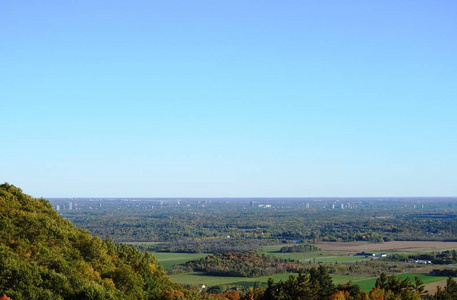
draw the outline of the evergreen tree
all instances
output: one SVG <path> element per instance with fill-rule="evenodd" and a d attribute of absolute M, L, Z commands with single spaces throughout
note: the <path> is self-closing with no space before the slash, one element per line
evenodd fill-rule
<path fill-rule="evenodd" d="M 313 289 L 317 291 L 318 299 L 321 300 L 325 300 L 331 295 L 336 292 L 336 289 L 332 279 L 328 272 L 327 268 L 322 265 L 318 265 L 320 266 L 316 269 L 314 268 L 310 269 L 310 282 Z"/>
<path fill-rule="evenodd" d="M 453 278 L 449 277 L 446 282 L 446 285 L 444 289 L 440 287 L 438 287 L 435 297 L 436 300 L 453 300 L 457 299 L 457 283 Z"/>

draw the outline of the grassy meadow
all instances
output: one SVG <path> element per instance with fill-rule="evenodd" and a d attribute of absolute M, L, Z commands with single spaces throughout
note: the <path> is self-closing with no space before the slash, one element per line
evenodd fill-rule
<path fill-rule="evenodd" d="M 285 245 L 275 245 L 273 246 L 268 246 L 264 247 L 260 253 L 271 255 L 285 259 L 291 259 L 299 261 L 303 263 L 310 262 L 347 262 L 367 260 L 368 258 L 350 255 L 349 253 L 342 251 L 321 250 L 317 251 L 307 252 L 294 252 L 284 253 L 278 251 Z"/>
<path fill-rule="evenodd" d="M 266 287 L 268 279 L 271 278 L 276 282 L 280 280 L 286 280 L 291 274 L 278 274 L 270 276 L 266 276 L 257 278 L 227 277 L 222 277 L 205 275 L 203 272 L 191 272 L 173 275 L 169 275 L 173 282 L 190 285 L 201 285 L 203 284 L 207 286 L 220 285 L 239 285 L 248 287 L 256 285 L 259 286 Z M 344 283 L 351 281 L 355 284 L 359 285 L 362 290 L 371 290 L 375 285 L 377 277 L 358 276 L 348 275 L 337 275 L 332 276 L 334 284 Z M 408 277 L 414 282 L 414 277 L 418 277 L 426 284 L 432 283 L 445 280 L 447 277 L 433 276 L 427 274 L 403 273 L 403 274 L 396 275 L 403 279 Z"/>
<path fill-rule="evenodd" d="M 326 245 L 323 250 L 299 253 L 284 253 L 278 252 L 283 245 L 264 246 L 259 252 L 264 254 L 271 255 L 285 259 L 292 259 L 297 260 L 303 263 L 309 263 L 313 265 L 320 262 L 331 263 L 345 263 L 370 260 L 373 259 L 353 255 L 358 252 L 348 251 L 345 245 L 336 245 L 333 249 Z M 260 286 L 265 287 L 269 278 L 273 278 L 276 282 L 280 280 L 285 280 L 292 274 L 277 274 L 270 276 L 255 278 L 212 276 L 207 275 L 202 272 L 190 272 L 186 273 L 168 275 L 174 282 L 189 285 L 204 285 L 208 286 L 221 285 Z M 188 261 L 199 259 L 209 254 L 195 253 L 154 253 L 160 263 L 165 269 L 169 269 L 178 264 L 182 264 Z M 351 281 L 355 284 L 359 285 L 363 290 L 370 290 L 374 287 L 377 277 L 369 276 L 345 275 L 332 275 L 335 284 Z M 425 273 L 410 273 L 406 272 L 398 275 L 399 277 L 404 278 L 409 277 L 413 282 L 415 276 L 419 277 L 426 285 L 433 285 L 446 279 L 446 277 L 432 276 Z M 418 247 L 412 247 L 409 252 L 405 247 L 397 248 L 393 247 L 389 249 L 390 245 L 384 242 L 384 245 L 377 245 L 379 249 L 371 249 L 378 253 L 382 252 L 390 254 L 397 253 L 415 253 Z M 419 250 L 427 250 L 423 248 Z"/>
<path fill-rule="evenodd" d="M 414 281 L 414 277 L 418 277 L 422 280 L 424 284 L 427 284 L 445 280 L 448 277 L 438 276 L 432 276 L 428 274 L 408 273 L 401 273 L 403 274 L 398 274 L 397 277 L 399 277 L 405 280 L 408 276 L 413 283 Z M 377 278 L 372 278 L 370 279 L 361 280 L 357 281 L 353 281 L 353 283 L 355 283 L 360 286 L 361 290 L 371 290 L 374 286 L 375 288 L 375 283 Z"/>
<path fill-rule="evenodd" d="M 171 253 L 159 252 L 154 254 L 160 264 L 166 269 L 172 268 L 174 265 L 183 264 L 189 261 L 193 260 L 197 260 L 208 255 L 209 254 L 201 253 Z"/>

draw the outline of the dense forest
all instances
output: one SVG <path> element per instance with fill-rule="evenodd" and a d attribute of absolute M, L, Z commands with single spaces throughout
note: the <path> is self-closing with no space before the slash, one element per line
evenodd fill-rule
<path fill-rule="evenodd" d="M 135 248 L 117 244 L 110 240 L 103 241 L 99 238 L 93 237 L 85 230 L 78 229 L 69 221 L 59 217 L 47 200 L 33 198 L 25 194 L 17 187 L 7 184 L 1 184 L 0 190 L 0 296 L 4 294 L 13 299 L 157 299 L 163 299 L 163 295 L 174 289 L 173 285 L 167 278 L 154 257 Z"/>
<path fill-rule="evenodd" d="M 226 251 L 237 251 L 229 246 L 243 244 L 247 251 L 257 250 L 249 245 L 258 241 L 278 243 L 278 241 L 298 241 L 311 243 L 322 241 L 342 241 L 346 242 L 363 241 L 370 242 L 430 240 L 443 241 L 457 240 L 457 207 L 454 200 L 423 199 L 377 200 L 354 199 L 344 202 L 337 200 L 280 199 L 251 201 L 241 199 L 223 200 L 205 200 L 191 199 L 185 200 L 111 199 L 77 199 L 72 201 L 77 208 L 60 210 L 61 214 L 79 227 L 87 229 L 92 233 L 102 238 L 112 238 L 119 242 L 162 242 L 154 251 L 189 252 L 205 253 L 222 248 Z M 68 207 L 70 201 L 66 199 L 56 199 L 52 202 L 61 207 Z M 337 209 L 334 203 L 339 203 L 341 208 Z"/>

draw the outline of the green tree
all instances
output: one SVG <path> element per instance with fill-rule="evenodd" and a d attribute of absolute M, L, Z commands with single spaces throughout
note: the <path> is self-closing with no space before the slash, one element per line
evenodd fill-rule
<path fill-rule="evenodd" d="M 317 291 L 318 299 L 322 300 L 326 299 L 331 295 L 336 292 L 336 288 L 331 277 L 328 273 L 327 268 L 322 265 L 319 265 L 318 269 L 314 268 L 310 268 L 310 282 L 313 287 Z"/>
<path fill-rule="evenodd" d="M 446 282 L 446 286 L 444 288 L 438 287 L 435 297 L 436 300 L 449 300 L 453 299 L 453 300 L 457 299 L 457 283 L 453 278 L 449 277 Z"/>
<path fill-rule="evenodd" d="M 173 289 L 174 285 L 169 281 L 153 256 L 142 252 L 135 248 L 92 237 L 88 231 L 79 229 L 56 213 L 49 202 L 43 199 L 35 199 L 23 193 L 20 189 L 8 184 L 0 184 L 0 295 L 6 294 L 13 299 L 131 299 L 161 299 L 164 291 Z"/>

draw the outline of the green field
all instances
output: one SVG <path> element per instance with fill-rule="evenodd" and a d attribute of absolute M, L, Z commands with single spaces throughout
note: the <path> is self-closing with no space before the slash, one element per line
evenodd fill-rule
<path fill-rule="evenodd" d="M 229 277 L 222 277 L 205 275 L 203 272 L 189 272 L 191 273 L 186 273 L 174 275 L 170 275 L 170 277 L 174 282 L 189 285 L 201 285 L 203 284 L 207 286 L 222 285 L 239 285 L 247 287 L 252 286 L 256 283 L 263 287 L 266 287 L 268 279 L 271 278 L 276 282 L 280 280 L 287 280 L 290 275 L 297 275 L 295 274 L 287 274 L 287 273 L 261 277 L 257 278 Z M 377 277 L 356 276 L 348 275 L 338 275 L 332 276 L 334 284 L 344 283 L 351 281 L 355 284 L 359 285 L 362 290 L 371 290 L 375 285 Z M 420 278 L 425 284 L 445 280 L 447 277 L 433 276 L 426 274 L 404 273 L 397 276 L 404 279 L 409 277 L 413 283 L 415 276 Z"/>
<path fill-rule="evenodd" d="M 285 259 L 290 259 L 299 260 L 300 262 L 304 262 L 314 259 L 312 258 L 317 258 L 320 256 L 331 256 L 336 254 L 331 252 L 326 251 L 322 251 L 302 252 L 293 252 L 285 253 L 279 252 L 280 248 L 284 246 L 280 245 L 277 245 L 275 246 L 267 246 L 262 248 L 259 252 L 260 253 L 268 255 L 271 255 Z"/>
<path fill-rule="evenodd" d="M 275 245 L 271 246 L 266 246 L 262 248 L 259 252 L 264 254 L 281 256 L 282 255 L 292 255 L 297 254 L 307 258 L 312 258 L 317 256 L 330 255 L 335 255 L 335 251 L 320 251 L 300 252 L 294 252 L 284 253 L 280 252 L 280 249 L 285 246 L 283 245 Z"/>
<path fill-rule="evenodd" d="M 155 245 L 162 244 L 162 242 L 125 242 L 122 244 L 125 244 L 135 246 L 142 245 L 146 246 L 151 245 Z"/>
<path fill-rule="evenodd" d="M 331 256 L 329 257 L 316 258 L 317 261 L 328 262 L 347 262 L 360 261 L 370 259 L 362 256 Z"/>
<path fill-rule="evenodd" d="M 207 286 L 222 285 L 236 285 L 248 287 L 255 285 L 265 287 L 269 278 L 273 278 L 276 282 L 280 280 L 287 280 L 291 274 L 286 273 L 256 278 L 233 277 L 229 277 L 205 275 L 203 272 L 189 272 L 180 274 L 170 275 L 170 277 L 174 282 L 189 285 L 199 285 L 203 284 Z M 346 253 L 338 251 L 320 251 L 297 253 L 282 253 L 277 251 L 282 247 L 282 245 L 264 247 L 261 252 L 268 255 L 272 255 L 286 259 L 293 259 L 302 262 L 346 262 L 366 260 L 371 258 L 355 256 L 350 256 Z M 182 264 L 188 261 L 199 259 L 208 255 L 203 253 L 167 253 L 160 252 L 153 253 L 164 268 L 169 269 L 178 264 Z M 355 284 L 359 285 L 362 290 L 371 290 L 375 285 L 377 277 L 346 275 L 336 275 L 332 277 L 335 284 L 344 283 L 351 281 Z M 426 274 L 405 273 L 397 275 L 402 278 L 410 277 L 413 282 L 416 275 L 426 284 L 447 279 L 446 277 L 432 276 Z"/>
<path fill-rule="evenodd" d="M 354 283 L 360 281 L 367 280 L 368 277 L 366 276 L 348 275 L 334 275 L 330 276 L 332 277 L 334 284 L 346 283 L 349 281 L 353 282 Z"/>
<path fill-rule="evenodd" d="M 427 274 L 407 273 L 402 273 L 404 274 L 399 274 L 395 276 L 405 279 L 409 277 L 413 283 L 414 281 L 414 277 L 416 277 L 420 278 L 423 282 L 425 284 L 431 283 L 444 280 L 448 277 L 438 276 L 432 276 Z M 361 290 L 370 290 L 375 287 L 375 283 L 377 278 L 373 278 L 364 280 L 357 281 L 353 281 L 353 283 L 355 283 L 360 286 Z"/>
<path fill-rule="evenodd" d="M 297 253 L 284 253 L 278 252 L 281 246 L 267 246 L 260 253 L 271 255 L 285 259 L 291 259 L 303 262 L 308 262 L 312 260 L 326 262 L 347 262 L 365 260 L 367 259 L 364 257 L 360 257 L 343 255 L 338 252 L 332 251 L 321 251 Z M 197 260 L 209 254 L 195 253 L 179 253 L 157 252 L 158 253 L 153 253 L 156 257 L 161 265 L 166 269 L 178 264 L 183 264 L 191 260 Z"/>
<path fill-rule="evenodd" d="M 287 280 L 290 275 L 296 275 L 298 274 L 288 273 L 278 274 L 256 278 L 232 277 L 222 277 L 206 275 L 202 272 L 188 272 L 190 273 L 185 273 L 173 275 L 170 275 L 170 279 L 177 283 L 192 285 L 199 285 L 203 284 L 207 286 L 220 285 L 232 285 L 253 286 L 256 282 L 260 284 L 265 287 L 269 278 L 275 279 L 275 283 L 280 280 Z M 348 276 L 342 275 L 340 276 L 332 276 L 333 280 L 335 284 L 348 282 L 349 281 L 355 282 L 368 279 L 364 276 Z"/>
<path fill-rule="evenodd" d="M 346 262 L 366 260 L 371 258 L 355 256 L 349 256 L 347 253 L 339 251 L 323 251 L 301 252 L 293 252 L 285 253 L 279 252 L 280 248 L 284 245 L 277 245 L 273 246 L 266 246 L 259 252 L 264 254 L 271 255 L 285 259 L 291 259 L 296 260 L 302 262 L 307 262 L 315 260 L 325 262 Z"/>
<path fill-rule="evenodd" d="M 201 258 L 206 256 L 209 254 L 201 253 L 173 253 L 159 252 L 157 253 L 153 253 L 154 255 L 157 259 L 159 263 L 160 264 L 166 269 L 173 267 L 174 265 L 186 263 L 187 261 L 200 259 Z"/>
<path fill-rule="evenodd" d="M 272 278 L 276 281 L 283 280 L 287 280 L 291 274 L 286 273 L 282 274 L 276 274 L 271 276 L 267 276 L 256 278 L 235 277 L 231 277 L 213 276 L 206 275 L 202 272 L 189 272 L 191 273 L 186 273 L 174 275 L 169 275 L 170 279 L 177 283 L 193 285 L 199 285 L 203 284 L 207 286 L 220 285 L 232 285 L 253 286 L 255 282 L 260 283 L 265 286 L 269 278 Z"/>

